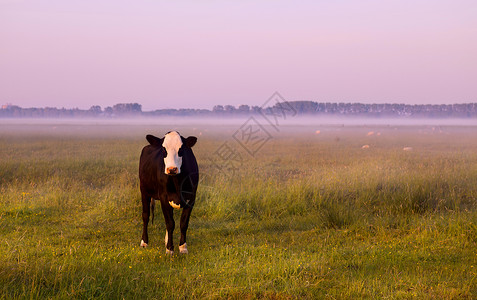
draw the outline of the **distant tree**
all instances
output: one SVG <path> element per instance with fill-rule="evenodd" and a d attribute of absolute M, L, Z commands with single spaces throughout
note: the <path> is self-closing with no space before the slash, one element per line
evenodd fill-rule
<path fill-rule="evenodd" d="M 238 109 L 240 113 L 248 113 L 250 111 L 250 107 L 247 105 L 240 105 Z"/>
<path fill-rule="evenodd" d="M 252 112 L 255 113 L 260 113 L 261 109 L 261 107 L 257 106 L 252 106 L 251 109 Z"/>
<path fill-rule="evenodd" d="M 221 105 L 215 105 L 213 108 L 213 112 L 222 112 L 224 111 L 224 107 Z"/>
<path fill-rule="evenodd" d="M 112 107 L 114 113 L 119 114 L 137 114 L 142 112 L 142 107 L 140 104 L 136 103 L 118 103 Z"/>
<path fill-rule="evenodd" d="M 225 105 L 224 108 L 225 112 L 229 113 L 233 113 L 237 110 L 236 109 L 234 106 L 230 105 Z"/>
<path fill-rule="evenodd" d="M 93 106 L 91 106 L 89 110 L 90 112 L 98 114 L 102 112 L 101 107 L 102 106 L 95 105 Z"/>
<path fill-rule="evenodd" d="M 109 106 L 105 108 L 104 111 L 105 113 L 109 115 L 113 114 L 113 108 Z"/>

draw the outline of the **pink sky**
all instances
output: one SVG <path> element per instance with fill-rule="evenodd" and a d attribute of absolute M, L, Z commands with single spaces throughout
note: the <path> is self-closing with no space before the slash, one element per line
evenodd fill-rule
<path fill-rule="evenodd" d="M 310 100 L 322 102 L 407 103 L 448 103 L 477 102 L 477 0 L 368 1 L 283 1 L 279 0 L 247 1 L 210 0 L 196 1 L 161 1 L 155 0 L 121 1 L 104 0 L 44 1 L 0 0 L 0 104 L 11 103 L 24 107 L 42 107 L 47 106 L 88 108 L 93 105 L 110 106 L 120 102 L 139 102 L 147 110 L 166 108 L 211 108 L 217 104 L 238 104 L 260 105 L 277 90 L 288 100 Z"/>

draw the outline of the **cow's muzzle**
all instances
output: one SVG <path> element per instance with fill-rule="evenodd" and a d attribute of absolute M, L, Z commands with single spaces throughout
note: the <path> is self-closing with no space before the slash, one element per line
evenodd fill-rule
<path fill-rule="evenodd" d="M 166 174 L 169 175 L 177 175 L 179 171 L 177 167 L 168 167 L 166 170 Z"/>

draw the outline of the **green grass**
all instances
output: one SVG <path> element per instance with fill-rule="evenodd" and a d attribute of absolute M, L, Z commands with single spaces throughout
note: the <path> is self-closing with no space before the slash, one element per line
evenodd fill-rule
<path fill-rule="evenodd" d="M 47 126 L 9 125 L 0 129 L 0 298 L 10 299 L 37 298 L 276 298 L 280 299 L 303 298 L 353 299 L 360 298 L 473 299 L 477 297 L 477 128 L 445 127 L 442 133 L 427 127 L 321 127 L 319 136 L 314 128 L 303 127 L 299 135 L 293 134 L 294 128 L 284 128 L 253 158 L 242 152 L 245 161 L 233 178 L 224 177 L 213 169 L 213 152 L 226 140 L 233 145 L 234 126 L 226 127 L 222 132 L 184 127 L 179 129 L 184 135 L 203 133 L 194 149 L 203 177 L 190 223 L 188 238 L 189 255 L 166 256 L 163 241 L 165 227 L 160 209 L 156 210 L 155 224 L 150 226 L 150 248 L 139 248 L 142 226 L 137 170 L 140 151 L 146 143 L 144 136 L 150 132 L 160 134 L 169 130 L 159 126 L 83 126 L 63 125 Z M 405 146 L 414 147 L 411 152 L 402 151 Z M 370 130 L 383 134 L 366 136 Z M 175 242 L 177 248 L 179 232 L 176 227 Z M 369 149 L 360 149 L 363 144 L 370 145 Z"/>

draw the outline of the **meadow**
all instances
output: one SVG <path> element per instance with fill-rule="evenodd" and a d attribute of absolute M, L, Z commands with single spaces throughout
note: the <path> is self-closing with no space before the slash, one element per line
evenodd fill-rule
<path fill-rule="evenodd" d="M 252 156 L 238 146 L 232 137 L 238 125 L 221 126 L 193 125 L 174 126 L 137 124 L 57 124 L 0 123 L 0 299 L 47 298 L 51 299 L 82 298 L 129 299 L 199 298 L 346 299 L 476 299 L 477 292 L 477 126 L 353 126 L 349 125 L 285 126 L 278 131 L 269 128 L 272 137 Z M 183 136 L 196 135 L 199 141 L 194 148 L 202 176 L 188 232 L 188 255 L 165 256 L 164 237 L 165 227 L 161 211 L 157 207 L 154 224 L 150 225 L 150 246 L 145 249 L 139 247 L 142 229 L 140 196 L 137 177 L 139 156 L 147 133 L 162 135 L 171 129 L 178 129 Z M 242 157 L 233 173 L 224 174 L 216 169 L 217 151 L 226 142 L 236 150 Z M 179 212 L 176 212 L 175 246 L 177 251 Z"/>

